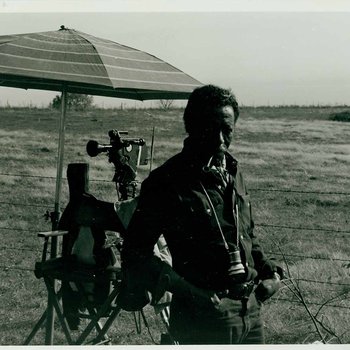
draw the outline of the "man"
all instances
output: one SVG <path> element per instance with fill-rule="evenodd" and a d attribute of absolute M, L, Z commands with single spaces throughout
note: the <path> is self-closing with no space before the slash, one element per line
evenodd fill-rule
<path fill-rule="evenodd" d="M 142 185 L 138 205 L 126 233 L 121 254 L 124 277 L 124 288 L 119 300 L 122 307 L 130 310 L 143 307 L 148 301 L 143 291 L 151 291 L 154 304 L 166 290 L 173 293 L 170 309 L 170 333 L 181 344 L 210 344 L 263 343 L 263 327 L 260 315 L 261 301 L 272 295 L 279 287 L 279 277 L 282 273 L 282 269 L 266 258 L 253 233 L 253 223 L 249 198 L 237 162 L 228 152 L 239 111 L 237 102 L 231 91 L 212 85 L 207 85 L 194 90 L 190 96 L 184 114 L 184 124 L 189 137 L 185 139 L 183 150 L 152 172 Z M 172 268 L 154 256 L 153 247 L 162 234 L 165 238 L 172 257 Z"/>

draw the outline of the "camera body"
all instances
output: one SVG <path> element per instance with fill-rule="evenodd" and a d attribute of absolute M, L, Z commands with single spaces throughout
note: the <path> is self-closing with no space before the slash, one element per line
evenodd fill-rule
<path fill-rule="evenodd" d="M 116 182 L 117 189 L 120 194 L 120 199 L 124 200 L 135 196 L 136 188 L 136 183 L 137 167 L 141 164 L 147 164 L 147 156 L 144 155 L 148 152 L 145 146 L 146 143 L 144 139 L 140 138 L 135 138 L 125 137 L 129 133 L 126 131 L 120 131 L 113 129 L 108 132 L 110 140 L 110 144 L 101 144 L 94 140 L 90 140 L 86 145 L 86 149 L 89 156 L 94 157 L 101 153 L 107 153 L 109 162 L 114 164 L 115 169 L 115 173 L 112 181 Z"/>
<path fill-rule="evenodd" d="M 113 129 L 108 132 L 110 139 L 110 144 L 101 144 L 94 140 L 90 140 L 87 144 L 86 149 L 89 156 L 94 157 L 101 153 L 106 152 L 110 156 L 111 153 L 114 153 L 124 149 L 130 153 L 133 145 L 140 146 L 145 146 L 145 141 L 141 138 L 134 138 L 122 137 L 122 135 L 128 135 L 128 131 L 118 131 L 115 129 Z"/>
<path fill-rule="evenodd" d="M 110 145 L 116 149 L 127 148 L 131 146 L 132 145 L 136 145 L 141 146 L 145 145 L 145 143 L 144 139 L 140 138 L 130 138 L 124 137 L 123 139 L 121 135 L 128 135 L 128 131 L 118 131 L 115 129 L 113 129 L 108 132 L 108 134 L 110 138 Z"/>

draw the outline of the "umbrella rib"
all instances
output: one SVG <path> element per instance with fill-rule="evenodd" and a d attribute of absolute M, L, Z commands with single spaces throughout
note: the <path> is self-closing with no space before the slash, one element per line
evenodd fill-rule
<path fill-rule="evenodd" d="M 112 48 L 107 46 L 99 45 L 102 47 L 117 51 L 124 52 L 128 52 L 143 53 L 142 51 L 133 49 L 134 50 L 125 50 L 116 48 Z M 80 38 L 84 39 L 78 44 L 81 46 L 92 46 L 96 49 L 95 45 L 94 44 L 83 37 Z M 65 46 L 69 45 L 74 46 L 75 43 L 76 45 L 76 39 L 75 42 L 72 40 L 71 39 L 72 43 L 71 44 L 66 42 L 68 41 L 66 39 L 65 42 L 59 42 L 55 41 L 50 43 L 53 43 L 59 46 Z M 27 39 L 31 41 L 35 41 L 41 43 L 46 43 L 46 41 L 30 37 L 24 37 Z"/>
<path fill-rule="evenodd" d="M 18 68 L 12 68 L 14 69 L 22 71 L 37 72 L 49 74 L 58 74 L 70 76 L 81 77 L 110 80 L 116 81 L 135 82 L 153 84 L 171 85 L 188 86 L 198 86 L 198 84 L 183 83 L 167 82 L 155 81 L 145 80 L 129 79 L 110 77 L 97 76 L 91 75 L 87 75 L 72 73 L 63 72 L 59 72 L 40 70 L 22 68 L 16 67 Z M 8 66 L 4 66 L 0 65 L 1 68 L 8 68 Z M 52 78 L 50 78 L 56 80 L 58 79 Z"/>
<path fill-rule="evenodd" d="M 127 47 L 127 46 L 114 42 L 111 41 L 112 44 L 115 45 L 119 46 L 121 49 L 116 48 L 112 48 L 101 44 L 97 44 L 101 46 L 101 47 L 108 48 L 115 50 L 127 52 L 142 52 L 142 51 Z M 84 40 L 80 40 L 83 42 L 84 41 L 88 41 L 88 43 L 86 44 L 82 44 L 88 46 L 89 44 L 91 45 L 95 45 L 90 40 L 85 38 L 82 34 L 87 34 L 78 31 L 74 31 Z M 42 33 L 37 33 L 43 36 L 52 39 L 58 39 L 58 37 L 57 36 L 53 36 L 45 35 Z M 31 40 L 32 40 L 45 43 L 46 41 L 41 40 L 36 38 L 26 37 L 27 38 Z M 66 41 L 70 41 L 74 43 L 77 39 L 65 39 Z M 96 40 L 97 38 L 92 36 L 90 36 Z M 101 41 L 102 43 L 106 44 L 105 42 Z M 56 42 L 58 44 L 62 44 L 57 42 Z M 126 48 L 127 49 L 122 49 L 124 48 Z"/>
<path fill-rule="evenodd" d="M 115 56 L 101 53 L 102 54 L 96 53 L 92 53 L 86 52 L 88 53 L 84 53 L 84 55 L 93 56 L 101 56 L 110 58 L 114 58 L 123 60 L 141 62 L 146 62 L 154 64 L 168 64 L 158 59 L 156 60 L 148 60 L 144 59 L 128 58 L 119 56 Z M 81 52 L 68 51 L 62 52 L 64 51 L 45 49 L 37 48 L 29 47 L 31 46 L 20 45 L 12 43 L 8 43 L 7 45 L 15 47 L 28 49 L 32 50 L 45 52 L 60 53 L 67 53 L 71 55 L 76 55 L 78 56 L 82 54 Z"/>
<path fill-rule="evenodd" d="M 169 71 L 151 70 L 147 69 L 131 68 L 119 66 L 100 63 L 94 63 L 94 65 L 101 67 L 107 67 L 115 69 L 126 70 L 144 72 L 154 73 L 161 74 L 161 73 L 182 75 L 186 74 L 181 71 Z M 92 64 L 90 63 L 81 62 L 67 61 L 63 61 L 47 59 L 40 58 L 40 59 L 32 57 L 22 57 L 17 55 L 0 53 L 0 55 L 10 57 L 28 60 L 37 62 L 39 61 L 56 63 L 63 64 L 72 65 L 89 66 Z M 7 66 L 8 68 L 15 68 L 12 66 Z M 6 66 L 2 66 L 2 67 L 6 67 Z"/>

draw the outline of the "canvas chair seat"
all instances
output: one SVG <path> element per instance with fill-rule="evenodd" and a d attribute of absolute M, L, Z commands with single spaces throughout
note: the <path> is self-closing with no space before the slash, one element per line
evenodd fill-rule
<path fill-rule="evenodd" d="M 34 273 L 37 278 L 48 277 L 63 281 L 71 282 L 78 281 L 88 283 L 95 283 L 109 281 L 115 281 L 121 280 L 121 268 L 116 266 L 109 266 L 103 269 L 98 267 L 79 263 L 75 254 L 67 257 L 61 257 L 42 262 L 37 262 L 35 265 L 35 269 Z"/>

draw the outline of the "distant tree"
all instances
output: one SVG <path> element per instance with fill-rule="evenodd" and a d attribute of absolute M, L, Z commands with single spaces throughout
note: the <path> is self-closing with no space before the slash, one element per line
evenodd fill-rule
<path fill-rule="evenodd" d="M 93 107 L 93 96 L 81 94 L 69 93 L 67 95 L 67 108 L 69 109 L 80 110 L 78 111 L 86 110 Z M 50 107 L 56 109 L 60 109 L 61 107 L 61 97 L 60 95 L 56 95 L 50 104 Z"/>
<path fill-rule="evenodd" d="M 159 100 L 159 105 L 161 109 L 166 110 L 167 110 L 171 108 L 174 102 L 174 100 L 170 99 L 163 99 Z"/>

